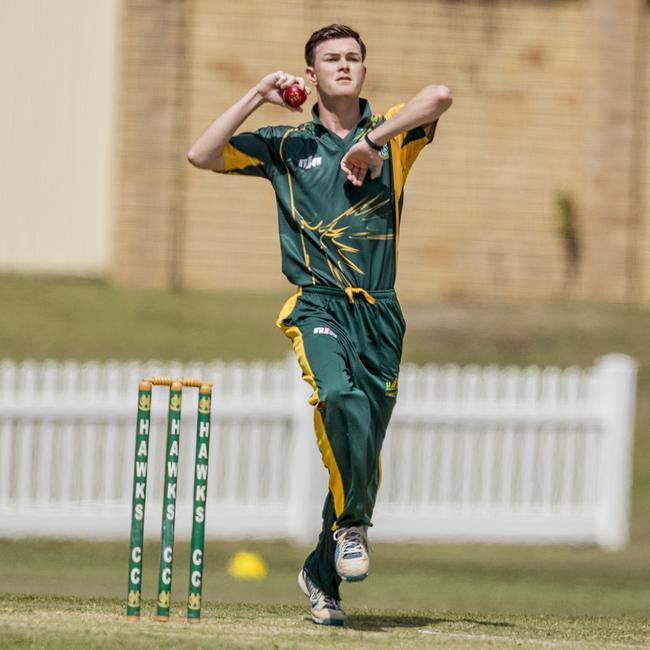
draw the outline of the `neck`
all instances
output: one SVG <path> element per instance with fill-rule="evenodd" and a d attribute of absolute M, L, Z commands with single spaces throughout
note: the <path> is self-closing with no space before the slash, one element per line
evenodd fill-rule
<path fill-rule="evenodd" d="M 320 121 L 327 129 L 333 132 L 340 137 L 344 137 L 354 128 L 361 118 L 361 114 L 359 98 L 341 97 L 333 98 L 320 95 L 318 104 Z"/>

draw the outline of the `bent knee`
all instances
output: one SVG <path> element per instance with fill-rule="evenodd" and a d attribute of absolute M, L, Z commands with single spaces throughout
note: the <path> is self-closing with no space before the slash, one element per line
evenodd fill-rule
<path fill-rule="evenodd" d="M 336 408 L 343 407 L 347 404 L 351 403 L 366 402 L 368 397 L 360 390 L 356 388 L 347 386 L 335 386 L 319 391 L 319 398 L 318 408 L 324 409 L 328 406 Z"/>

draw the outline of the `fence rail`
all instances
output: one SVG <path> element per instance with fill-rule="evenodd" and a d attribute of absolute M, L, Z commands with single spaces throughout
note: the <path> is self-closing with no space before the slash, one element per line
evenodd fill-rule
<path fill-rule="evenodd" d="M 400 376 L 400 394 L 382 454 L 383 480 L 375 512 L 373 538 L 398 541 L 444 539 L 593 543 L 619 549 L 627 542 L 636 363 L 624 355 L 607 355 L 587 369 L 450 366 L 404 366 Z M 0 361 L 0 535 L 38 535 L 92 537 L 129 536 L 137 385 L 142 376 L 157 374 L 198 376 L 214 383 L 213 422 L 207 505 L 207 537 L 251 536 L 311 539 L 319 528 L 320 503 L 326 491 L 326 477 L 316 449 L 306 387 L 294 359 L 273 363 L 231 364 L 23 362 Z M 162 503 L 165 389 L 154 388 L 146 530 L 148 536 L 158 533 Z M 180 536 L 189 536 L 196 391 L 187 391 L 184 396 L 179 475 L 177 529 Z"/>

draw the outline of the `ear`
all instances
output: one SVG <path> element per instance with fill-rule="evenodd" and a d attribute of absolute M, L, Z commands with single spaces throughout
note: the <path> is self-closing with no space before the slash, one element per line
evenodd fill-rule
<path fill-rule="evenodd" d="M 317 78 L 314 67 L 310 66 L 307 66 L 305 70 L 305 74 L 310 84 L 315 85 L 317 85 Z"/>

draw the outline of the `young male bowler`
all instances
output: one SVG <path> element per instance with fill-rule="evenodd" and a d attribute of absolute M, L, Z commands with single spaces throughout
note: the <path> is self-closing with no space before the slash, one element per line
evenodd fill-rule
<path fill-rule="evenodd" d="M 367 100 L 359 98 L 366 75 L 366 47 L 358 33 L 348 26 L 332 24 L 313 33 L 305 46 L 306 78 L 317 89 L 318 103 L 312 108 L 312 119 L 298 126 L 268 126 L 252 132 L 236 132 L 249 115 L 266 102 L 296 111 L 283 101 L 282 90 L 295 83 L 307 91 L 304 79 L 279 71 L 269 74 L 213 122 L 189 149 L 188 158 L 194 166 L 223 173 L 265 177 L 271 182 L 276 194 L 283 273 L 297 289 L 281 310 L 277 323 L 291 341 L 305 380 L 312 386 L 316 439 L 330 477 L 323 513 L 323 527 L 316 547 L 306 559 L 298 579 L 300 588 L 310 599 L 312 620 L 318 624 L 343 625 L 346 617 L 340 603 L 339 583 L 363 580 L 369 572 L 367 535 L 381 478 L 380 451 L 396 398 L 405 322 L 394 290 L 404 184 L 410 169 L 421 150 L 432 140 L 438 119 L 452 104 L 451 93 L 445 85 L 427 85 L 407 103 L 389 109 L 385 114 L 373 113 Z"/>

